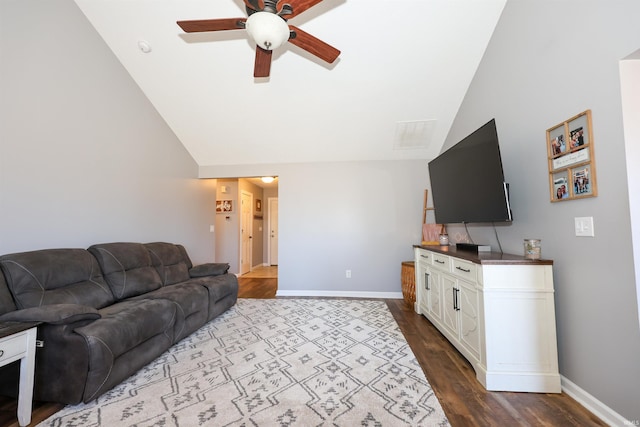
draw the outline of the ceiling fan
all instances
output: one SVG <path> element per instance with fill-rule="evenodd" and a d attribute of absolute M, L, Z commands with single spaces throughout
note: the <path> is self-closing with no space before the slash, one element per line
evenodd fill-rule
<path fill-rule="evenodd" d="M 248 17 L 199 20 L 178 21 L 177 24 L 187 33 L 246 29 L 250 36 L 256 43 L 256 53 L 254 69 L 254 77 L 269 77 L 273 50 L 288 41 L 328 63 L 333 63 L 340 54 L 340 51 L 315 37 L 292 25 L 287 24 L 287 20 L 296 16 L 321 2 L 323 0 L 244 0 Z"/>

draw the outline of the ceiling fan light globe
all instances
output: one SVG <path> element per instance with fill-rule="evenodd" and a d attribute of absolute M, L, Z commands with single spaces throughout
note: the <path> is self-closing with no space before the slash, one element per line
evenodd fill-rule
<path fill-rule="evenodd" d="M 288 24 L 280 17 L 273 13 L 263 11 L 254 13 L 247 18 L 245 25 L 246 30 L 253 41 L 261 48 L 267 50 L 273 50 L 284 44 L 289 38 L 290 34 Z"/>

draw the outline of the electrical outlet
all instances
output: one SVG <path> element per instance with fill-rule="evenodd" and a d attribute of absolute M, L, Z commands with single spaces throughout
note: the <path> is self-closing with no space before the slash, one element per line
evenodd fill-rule
<path fill-rule="evenodd" d="M 345 275 L 346 278 L 350 279 L 351 277 L 351 270 L 346 270 Z"/>
<path fill-rule="evenodd" d="M 575 235 L 579 237 L 594 237 L 594 230 L 593 217 L 574 217 L 575 225 Z"/>

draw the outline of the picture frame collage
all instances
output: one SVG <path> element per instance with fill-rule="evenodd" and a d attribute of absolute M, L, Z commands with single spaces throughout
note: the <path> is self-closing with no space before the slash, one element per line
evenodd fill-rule
<path fill-rule="evenodd" d="M 597 188 L 594 145 L 592 128 L 591 111 L 587 110 L 547 130 L 546 139 L 548 158 L 550 202 L 558 202 L 582 198 L 597 196 Z"/>

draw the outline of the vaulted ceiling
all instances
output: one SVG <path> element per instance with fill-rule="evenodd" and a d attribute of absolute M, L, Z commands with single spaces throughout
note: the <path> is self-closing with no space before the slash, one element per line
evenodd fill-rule
<path fill-rule="evenodd" d="M 190 34 L 185 34 L 175 23 L 180 20 L 246 17 L 243 0 L 75 0 L 88 19 L 200 166 L 300 162 L 431 158 L 438 154 L 497 23 L 506 0 L 325 0 L 289 22 L 342 51 L 335 64 L 328 65 L 290 43 L 274 51 L 270 78 L 253 78 L 255 48 L 244 30 Z M 151 49 L 146 54 L 140 46 L 141 42 Z"/>

